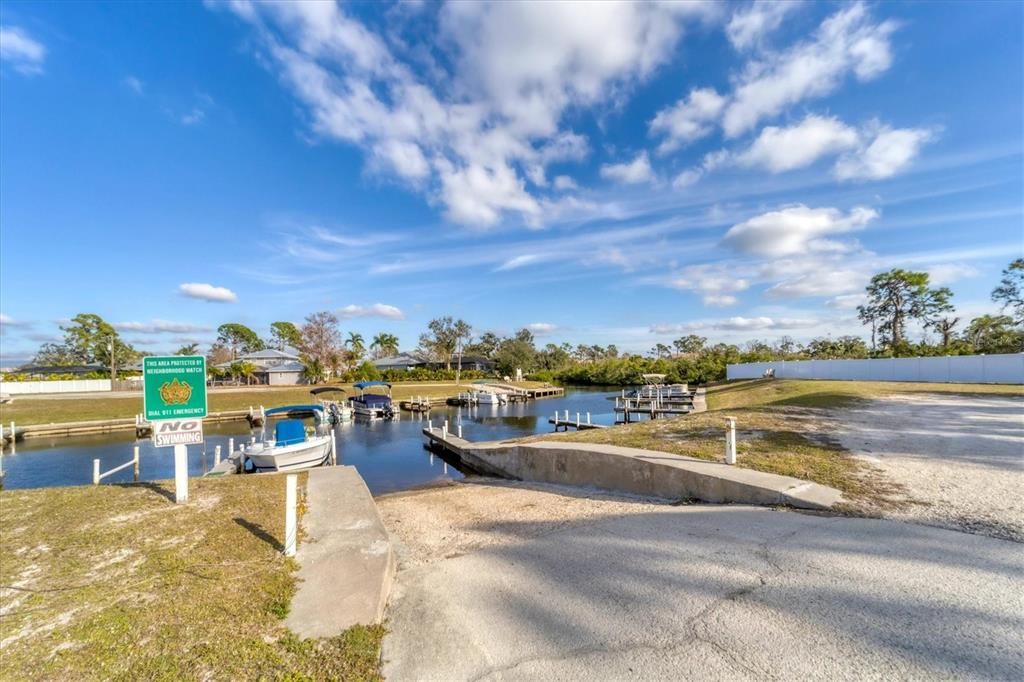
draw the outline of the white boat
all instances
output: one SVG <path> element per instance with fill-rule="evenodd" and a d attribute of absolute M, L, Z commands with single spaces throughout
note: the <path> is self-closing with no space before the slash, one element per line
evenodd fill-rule
<path fill-rule="evenodd" d="M 351 405 L 344 398 L 344 389 L 333 387 L 319 387 L 310 391 L 317 400 L 322 409 L 324 419 L 331 424 L 336 424 L 351 421 L 354 411 Z"/>
<path fill-rule="evenodd" d="M 352 385 L 358 392 L 357 396 L 348 398 L 356 416 L 371 420 L 382 419 L 393 419 L 396 415 L 390 394 L 391 384 L 379 381 L 363 381 Z M 366 392 L 372 388 L 384 389 L 384 394 Z"/>
<path fill-rule="evenodd" d="M 275 425 L 275 440 L 258 442 L 245 447 L 243 451 L 246 458 L 251 461 L 256 472 L 276 472 L 291 471 L 319 466 L 325 463 L 330 457 L 333 440 L 330 436 L 319 436 L 307 437 L 302 420 L 282 420 Z"/>
<path fill-rule="evenodd" d="M 477 390 L 475 393 L 477 405 L 478 404 L 482 406 L 489 405 L 505 405 L 507 402 L 507 398 L 502 394 L 496 392 L 481 390 Z"/>

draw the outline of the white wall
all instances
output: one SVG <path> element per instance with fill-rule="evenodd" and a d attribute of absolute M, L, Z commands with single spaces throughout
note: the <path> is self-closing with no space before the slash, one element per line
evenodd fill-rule
<path fill-rule="evenodd" d="M 884 359 L 783 361 L 731 364 L 727 368 L 727 379 L 761 378 L 767 369 L 774 368 L 776 378 L 936 382 L 1024 384 L 1024 353 L 1014 354 Z"/>
<path fill-rule="evenodd" d="M 92 392 L 111 391 L 111 381 L 107 379 L 94 379 L 90 380 L 27 381 L 23 382 L 0 382 L 0 393 L 6 393 L 11 395 L 32 394 L 68 393 L 79 392 Z"/>

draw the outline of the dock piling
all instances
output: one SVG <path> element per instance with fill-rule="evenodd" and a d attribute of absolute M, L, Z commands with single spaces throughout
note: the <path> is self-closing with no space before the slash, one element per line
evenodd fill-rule
<path fill-rule="evenodd" d="M 93 485 L 99 485 L 100 479 L 100 459 L 93 459 Z"/>
<path fill-rule="evenodd" d="M 286 507 L 285 530 L 284 555 L 290 557 L 295 556 L 296 552 L 297 530 L 297 474 L 289 474 L 286 478 Z"/>
<path fill-rule="evenodd" d="M 331 435 L 331 453 L 332 463 L 335 467 L 338 461 L 337 454 L 337 444 L 336 433 L 332 428 Z"/>
<path fill-rule="evenodd" d="M 219 465 L 221 458 L 221 446 L 219 445 L 214 448 L 214 466 Z"/>
<path fill-rule="evenodd" d="M 462 428 L 462 424 L 458 424 L 457 427 L 457 434 L 460 439 L 463 437 Z"/>
<path fill-rule="evenodd" d="M 588 425 L 591 424 L 591 413 L 587 411 L 586 416 L 587 422 L 586 422 Z"/>
<path fill-rule="evenodd" d="M 140 446 L 136 445 L 133 448 L 133 473 L 134 481 L 137 482 L 140 480 Z"/>

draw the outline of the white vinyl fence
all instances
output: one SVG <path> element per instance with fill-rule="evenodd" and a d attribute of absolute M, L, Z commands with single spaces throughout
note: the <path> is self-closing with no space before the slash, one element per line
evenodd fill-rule
<path fill-rule="evenodd" d="M 94 379 L 90 380 L 64 380 L 50 381 L 0 382 L 0 393 L 5 393 L 10 395 L 33 394 L 40 394 L 111 391 L 111 381 L 107 379 Z"/>
<path fill-rule="evenodd" d="M 727 366 L 727 379 L 740 379 L 761 378 L 767 369 L 773 369 L 775 378 L 934 382 L 957 383 L 979 383 L 1024 384 L 1024 353 L 1012 354 L 910 358 L 784 361 L 731 364 Z"/>

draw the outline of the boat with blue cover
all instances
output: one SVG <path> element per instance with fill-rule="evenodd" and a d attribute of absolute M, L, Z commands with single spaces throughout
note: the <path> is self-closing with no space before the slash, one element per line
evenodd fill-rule
<path fill-rule="evenodd" d="M 358 391 L 358 395 L 348 398 L 356 416 L 371 420 L 382 419 L 393 419 L 396 414 L 392 403 L 391 392 L 392 387 L 390 383 L 379 381 L 361 381 L 352 385 Z"/>
<path fill-rule="evenodd" d="M 274 472 L 291 471 L 319 466 L 323 464 L 330 458 L 334 440 L 329 436 L 308 436 L 303 421 L 296 419 L 284 419 L 275 424 L 274 440 L 266 440 L 248 445 L 243 449 L 244 455 L 253 465 L 256 472 Z M 276 408 L 281 413 L 286 413 L 287 408 Z M 288 406 L 292 408 L 311 406 Z M 273 411 L 266 411 L 269 416 Z"/>

